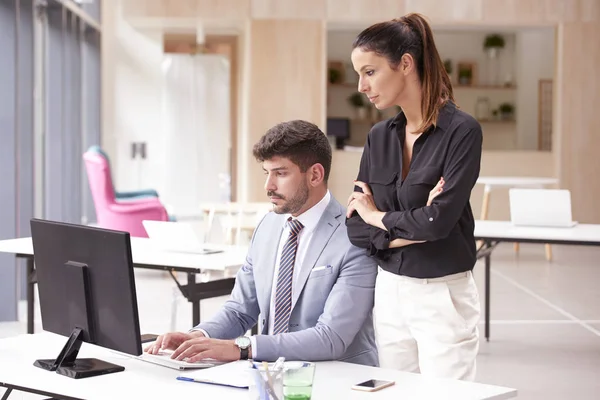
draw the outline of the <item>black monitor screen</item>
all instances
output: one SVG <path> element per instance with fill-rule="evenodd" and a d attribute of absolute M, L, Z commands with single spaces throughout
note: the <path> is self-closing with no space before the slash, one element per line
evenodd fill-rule
<path fill-rule="evenodd" d="M 338 138 L 347 139 L 350 137 L 350 120 L 347 118 L 327 118 L 327 127 L 326 131 L 327 135 Z"/>
<path fill-rule="evenodd" d="M 43 329 L 60 335 L 69 336 L 76 327 L 83 327 L 83 340 L 107 348 L 134 355 L 142 354 L 138 311 L 130 239 L 130 233 L 79 225 L 43 220 L 31 219 L 31 227 L 35 265 L 37 276 Z"/>

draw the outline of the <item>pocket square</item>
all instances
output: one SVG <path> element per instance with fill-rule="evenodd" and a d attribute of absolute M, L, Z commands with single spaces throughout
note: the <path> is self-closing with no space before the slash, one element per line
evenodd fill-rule
<path fill-rule="evenodd" d="M 314 272 L 326 269 L 327 268 L 331 268 L 331 265 L 324 265 L 322 266 L 318 266 L 312 269 L 312 272 Z"/>

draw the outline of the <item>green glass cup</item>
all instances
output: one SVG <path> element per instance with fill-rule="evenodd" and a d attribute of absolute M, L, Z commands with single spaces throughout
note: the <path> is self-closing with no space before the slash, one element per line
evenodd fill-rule
<path fill-rule="evenodd" d="M 283 386 L 284 400 L 310 400 L 311 398 L 316 364 L 309 362 L 285 362 L 283 380 Z"/>

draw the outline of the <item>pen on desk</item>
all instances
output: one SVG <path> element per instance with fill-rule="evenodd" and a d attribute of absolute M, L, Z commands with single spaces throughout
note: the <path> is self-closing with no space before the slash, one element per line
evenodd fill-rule
<path fill-rule="evenodd" d="M 279 398 L 275 393 L 275 389 L 273 385 L 273 381 L 271 377 L 271 373 L 269 370 L 269 364 L 267 361 L 263 361 L 262 365 L 265 369 L 265 373 L 267 376 L 267 382 L 264 383 L 267 387 L 267 394 L 268 392 L 267 398 L 268 400 L 270 394 L 273 400 L 279 400 Z"/>
<path fill-rule="evenodd" d="M 272 387 L 272 381 L 269 369 L 269 365 L 267 361 L 263 361 L 262 364 L 262 365 L 265 370 L 265 371 L 269 385 L 270 386 Z"/>
<path fill-rule="evenodd" d="M 269 365 L 267 361 L 263 361 L 263 368 L 265 368 L 265 372 L 267 377 L 267 390 L 273 399 L 274 400 L 279 400 L 276 394 L 275 393 L 273 383 L 269 369 Z"/>
<path fill-rule="evenodd" d="M 257 385 L 257 390 L 259 394 L 260 400 L 269 400 L 269 394 L 267 384 L 263 379 L 259 369 L 253 361 L 249 360 L 250 363 L 253 370 L 254 380 L 256 387 Z"/>
<path fill-rule="evenodd" d="M 273 367 L 274 373 L 275 371 L 275 376 L 277 376 L 281 373 L 283 372 L 283 366 L 285 361 L 285 357 L 279 357 L 276 361 Z"/>

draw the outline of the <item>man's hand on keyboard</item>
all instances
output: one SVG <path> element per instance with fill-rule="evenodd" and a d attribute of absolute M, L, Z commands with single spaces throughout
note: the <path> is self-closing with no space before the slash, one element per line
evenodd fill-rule
<path fill-rule="evenodd" d="M 158 336 L 155 342 L 144 349 L 145 352 L 156 355 L 162 350 L 173 350 L 178 349 L 181 345 L 187 341 L 197 338 L 204 338 L 204 334 L 199 331 L 194 331 L 189 333 L 177 332 L 173 332 L 165 334 Z"/>
<path fill-rule="evenodd" d="M 202 337 L 185 340 L 173 353 L 171 358 L 178 360 L 184 360 L 188 362 L 195 362 L 207 359 L 212 359 L 226 362 L 240 360 L 240 350 L 235 344 L 234 340 L 226 340 L 214 339 Z"/>

